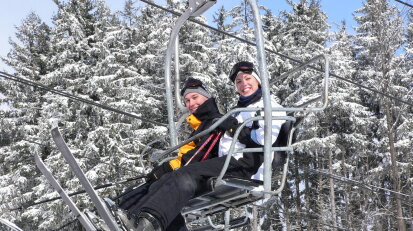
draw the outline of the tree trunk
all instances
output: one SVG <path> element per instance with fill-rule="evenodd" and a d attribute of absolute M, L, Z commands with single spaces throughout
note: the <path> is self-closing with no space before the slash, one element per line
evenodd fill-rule
<path fill-rule="evenodd" d="M 392 171 L 391 173 L 393 181 L 393 187 L 396 192 L 400 192 L 400 178 L 398 170 L 396 155 L 396 153 L 394 145 L 394 141 L 393 116 L 391 110 L 391 106 L 388 104 L 391 104 L 387 101 L 385 106 L 387 121 L 387 133 L 389 141 L 389 148 L 391 159 Z M 402 231 L 406 231 L 406 226 L 403 217 L 402 207 L 400 194 L 395 194 L 396 200 L 397 219 L 398 225 L 398 230 Z"/>
<path fill-rule="evenodd" d="M 337 224 L 335 204 L 335 194 L 334 185 L 334 181 L 332 177 L 329 178 L 330 194 L 330 201 L 331 211 L 332 217 L 331 217 L 334 228 L 331 230 L 336 230 Z M 329 171 L 330 177 L 333 173 L 332 164 L 332 154 L 331 150 L 328 150 L 329 158 Z"/>
<path fill-rule="evenodd" d="M 297 218 L 296 222 L 297 224 L 298 230 L 301 230 L 302 219 L 301 216 L 302 212 L 301 208 L 302 208 L 300 196 L 300 187 L 299 187 L 301 180 L 298 169 L 299 167 L 299 163 L 297 155 L 294 159 L 295 169 L 294 167 L 295 181 L 295 187 L 296 195 L 295 199 L 297 211 Z"/>
<path fill-rule="evenodd" d="M 350 204 L 349 200 L 350 194 L 350 188 L 351 188 L 348 184 L 344 186 L 343 191 L 343 195 L 342 195 L 344 203 L 345 203 L 345 207 L 343 216 L 345 218 L 343 223 L 343 220 L 341 224 L 342 226 L 343 224 L 345 228 L 346 227 L 350 230 L 352 230 L 352 217 L 350 213 Z M 342 152 L 341 167 L 342 171 L 342 175 L 348 178 L 349 178 L 349 174 L 347 173 L 347 169 L 345 165 L 345 153 L 347 152 Z"/>

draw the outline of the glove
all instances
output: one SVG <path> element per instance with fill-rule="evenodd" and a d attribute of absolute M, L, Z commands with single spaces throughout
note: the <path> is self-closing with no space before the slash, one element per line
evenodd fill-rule
<path fill-rule="evenodd" d="M 228 117 L 228 118 L 224 120 L 221 124 L 218 125 L 217 129 L 221 131 L 229 131 L 230 133 L 234 133 L 238 125 L 238 121 L 235 117 L 231 116 Z"/>
<path fill-rule="evenodd" d="M 240 132 L 238 137 L 238 141 L 241 143 L 245 144 L 247 148 L 248 147 L 250 148 L 253 147 L 259 147 L 260 145 L 254 142 L 251 137 L 251 131 L 252 129 L 248 127 L 243 127 Z M 230 134 L 233 137 L 234 134 L 236 129 L 234 129 L 234 133 Z"/>
<path fill-rule="evenodd" d="M 160 165 L 153 168 L 151 172 L 147 174 L 146 179 L 147 177 L 147 183 L 152 183 L 159 179 L 160 177 L 169 172 L 173 171 L 173 170 L 169 164 L 169 162 L 164 162 L 164 163 Z"/>

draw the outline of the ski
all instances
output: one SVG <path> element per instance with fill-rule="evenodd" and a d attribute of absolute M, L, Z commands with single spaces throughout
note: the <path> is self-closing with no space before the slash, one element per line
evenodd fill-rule
<path fill-rule="evenodd" d="M 21 229 L 11 222 L 2 218 L 0 218 L 0 226 L 0 230 L 4 230 L 19 231 L 24 231 Z M 4 226 L 1 225 L 2 223 Z M 3 227 L 6 226 L 6 228 Z"/>
<path fill-rule="evenodd" d="M 39 169 L 46 178 L 47 180 L 59 194 L 64 201 L 69 207 L 72 212 L 76 215 L 78 219 L 85 228 L 88 231 L 95 231 L 97 230 L 85 215 L 78 208 L 72 200 L 57 181 L 49 170 L 44 163 L 36 153 L 35 152 L 34 156 L 36 164 Z"/>
<path fill-rule="evenodd" d="M 121 231 L 116 222 L 114 218 L 108 210 L 104 203 L 98 195 L 85 175 L 78 164 L 73 155 L 67 146 L 57 127 L 51 130 L 53 140 L 64 157 L 68 163 L 70 167 L 79 180 L 82 185 L 92 200 L 100 216 L 105 222 L 109 229 L 113 231 Z"/>

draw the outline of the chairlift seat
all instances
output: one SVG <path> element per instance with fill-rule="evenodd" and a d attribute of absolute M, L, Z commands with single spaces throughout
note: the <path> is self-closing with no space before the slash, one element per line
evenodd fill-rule
<path fill-rule="evenodd" d="M 203 217 L 227 210 L 232 208 L 236 208 L 249 203 L 259 200 L 263 196 L 251 194 L 251 192 L 258 187 L 262 185 L 262 182 L 254 181 L 248 179 L 234 178 L 223 178 L 224 182 L 231 184 L 242 185 L 244 188 L 238 188 L 231 186 L 225 185 L 221 185 L 215 188 L 211 191 L 189 201 L 185 208 L 181 212 L 185 215 L 190 214 L 196 217 Z M 212 178 L 207 182 L 211 185 L 215 185 L 216 178 Z"/>
<path fill-rule="evenodd" d="M 250 223 L 250 219 L 249 219 L 244 216 L 243 216 L 233 219 L 229 222 L 230 228 L 231 229 L 239 228 L 244 226 Z M 212 225 L 204 225 L 206 226 L 197 227 L 193 229 L 190 230 L 193 231 L 202 231 L 219 230 L 224 230 L 224 228 L 223 227 L 219 229 L 216 228 L 211 226 Z M 221 222 L 220 225 L 222 225 L 225 223 Z"/>

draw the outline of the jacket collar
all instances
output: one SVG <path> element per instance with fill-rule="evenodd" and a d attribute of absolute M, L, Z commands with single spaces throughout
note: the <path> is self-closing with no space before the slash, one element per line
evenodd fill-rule
<path fill-rule="evenodd" d="M 260 100 L 262 96 L 262 92 L 260 91 L 257 93 L 253 93 L 255 94 L 249 102 L 243 105 L 240 103 L 240 99 L 238 102 L 236 108 L 242 107 L 246 107 L 254 103 L 259 101 Z"/>
<path fill-rule="evenodd" d="M 190 114 L 190 115 L 186 117 L 186 121 L 189 123 L 192 128 L 192 129 L 197 130 L 199 126 L 200 126 L 202 122 L 195 116 L 193 115 L 195 114 Z"/>
<path fill-rule="evenodd" d="M 198 109 L 192 114 L 201 121 L 203 122 L 207 120 L 215 118 L 220 116 L 219 110 L 218 109 L 214 98 L 210 98 L 206 101 L 200 106 L 199 105 Z"/>
<path fill-rule="evenodd" d="M 220 112 L 219 111 L 214 98 L 210 98 L 206 101 L 200 106 L 198 108 L 195 112 L 191 114 L 187 117 L 186 118 L 187 121 L 194 130 L 197 130 L 200 125 L 204 122 L 221 116 Z"/>

